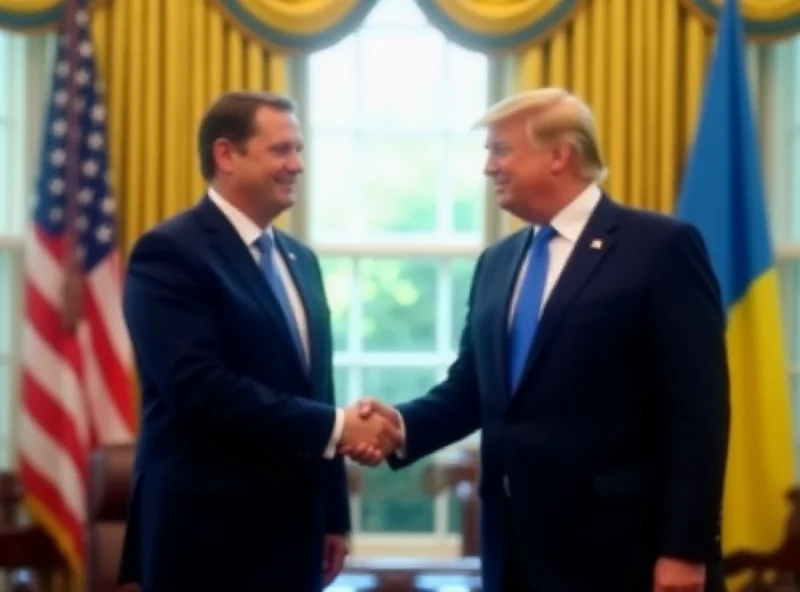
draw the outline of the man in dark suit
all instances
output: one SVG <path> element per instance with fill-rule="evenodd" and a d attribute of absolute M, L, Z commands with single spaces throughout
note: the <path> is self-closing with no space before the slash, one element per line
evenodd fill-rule
<path fill-rule="evenodd" d="M 125 320 L 134 346 L 142 389 L 142 420 L 120 577 L 121 583 L 138 582 L 145 592 L 204 590 L 318 592 L 340 572 L 347 550 L 349 503 L 343 459 L 336 456 L 336 445 L 361 442 L 386 449 L 399 443 L 400 433 L 382 417 L 360 418 L 356 409 L 334 408 L 331 326 L 319 263 L 310 249 L 272 226 L 272 221 L 293 203 L 295 182 L 302 169 L 300 128 L 289 99 L 268 93 L 227 93 L 209 108 L 200 126 L 198 142 L 202 172 L 210 187 L 198 205 L 144 233 L 131 252 L 124 295 Z"/>
<path fill-rule="evenodd" d="M 476 264 L 460 349 L 446 379 L 424 396 L 392 409 L 373 399 L 363 403 L 362 412 L 395 420 L 405 433 L 404 447 L 388 460 L 392 468 L 404 467 L 481 429 L 482 562 L 485 591 L 580 592 L 696 592 L 720 589 L 720 521 L 729 418 L 725 323 L 718 286 L 698 230 L 671 218 L 616 205 L 597 185 L 605 174 L 588 106 L 561 89 L 539 89 L 512 97 L 494 107 L 481 122 L 488 130 L 486 173 L 494 183 L 500 206 L 531 224 L 485 250 Z M 341 449 L 366 465 L 380 462 L 381 454 L 363 447 Z"/>

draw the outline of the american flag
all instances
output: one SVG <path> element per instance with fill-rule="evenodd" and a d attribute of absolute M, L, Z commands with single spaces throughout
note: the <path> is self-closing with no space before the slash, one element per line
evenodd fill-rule
<path fill-rule="evenodd" d="M 121 265 L 116 243 L 115 203 L 109 180 L 105 112 L 97 76 L 88 17 L 84 4 L 66 18 L 60 36 L 47 114 L 30 239 L 26 245 L 25 298 L 22 363 L 22 408 L 18 433 L 19 469 L 31 515 L 49 532 L 76 574 L 83 572 L 88 460 L 92 450 L 99 445 L 132 440 L 135 430 L 132 397 L 130 348 L 121 313 Z"/>

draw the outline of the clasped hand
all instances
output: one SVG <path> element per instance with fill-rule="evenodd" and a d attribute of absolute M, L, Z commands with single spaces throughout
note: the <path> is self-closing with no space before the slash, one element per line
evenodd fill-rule
<path fill-rule="evenodd" d="M 403 436 L 400 423 L 400 417 L 396 410 L 374 399 L 367 398 L 349 407 L 345 410 L 343 429 L 338 448 L 338 453 L 346 455 L 356 462 L 371 466 L 377 465 L 403 445 Z"/>

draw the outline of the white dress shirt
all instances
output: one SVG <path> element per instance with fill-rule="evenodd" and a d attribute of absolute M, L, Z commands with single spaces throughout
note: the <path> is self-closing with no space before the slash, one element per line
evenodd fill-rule
<path fill-rule="evenodd" d="M 212 202 L 216 205 L 233 226 L 251 253 L 257 266 L 260 260 L 261 254 L 254 242 L 266 232 L 274 239 L 274 232 L 271 226 L 263 229 L 237 208 L 218 193 L 213 187 L 208 187 L 207 193 Z M 289 302 L 298 330 L 305 356 L 306 367 L 310 367 L 310 354 L 307 319 L 301 298 L 280 250 L 276 247 L 272 251 L 273 263 L 276 267 L 284 284 Z M 336 409 L 336 419 L 331 439 L 324 453 L 324 458 L 334 458 L 336 451 L 336 446 L 340 437 L 344 421 L 344 412 L 340 409 Z"/>
<path fill-rule="evenodd" d="M 600 188 L 595 184 L 590 184 L 551 220 L 550 224 L 557 233 L 551 240 L 548 246 L 549 258 L 548 268 L 540 312 L 541 313 L 573 250 L 578 239 L 602 196 Z M 509 326 L 513 318 L 523 278 L 527 269 L 530 253 L 528 252 L 520 266 L 508 314 Z"/>

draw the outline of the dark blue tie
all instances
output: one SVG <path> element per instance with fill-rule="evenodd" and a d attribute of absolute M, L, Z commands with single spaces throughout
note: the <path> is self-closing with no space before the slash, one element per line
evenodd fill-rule
<path fill-rule="evenodd" d="M 549 242 L 558 233 L 550 226 L 544 226 L 536 233 L 530 249 L 527 268 L 522 278 L 516 306 L 509 333 L 508 347 L 509 353 L 509 382 L 511 395 L 516 390 L 525 368 L 530 350 L 537 330 L 549 263 Z"/>
<path fill-rule="evenodd" d="M 261 255 L 259 262 L 259 267 L 269 284 L 282 309 L 291 335 L 303 365 L 306 366 L 307 362 L 305 351 L 303 347 L 296 320 L 290 304 L 286 290 L 280 274 L 273 261 L 274 241 L 270 234 L 265 233 L 252 244 L 260 251 Z"/>

